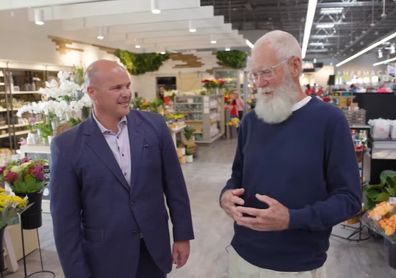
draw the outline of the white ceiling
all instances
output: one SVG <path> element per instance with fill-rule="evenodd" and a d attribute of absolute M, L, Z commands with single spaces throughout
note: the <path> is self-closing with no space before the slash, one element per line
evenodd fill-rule
<path fill-rule="evenodd" d="M 48 35 L 66 38 L 72 40 L 115 48 L 119 48 L 137 52 L 147 52 L 168 50 L 173 51 L 179 51 L 193 49 L 222 49 L 226 47 L 237 48 L 246 47 L 244 38 L 236 30 L 232 30 L 231 24 L 224 24 L 224 16 L 214 16 L 213 6 L 200 7 L 200 0 L 110 0 L 104 1 L 74 0 L 0 0 L 0 18 L 11 17 L 15 21 L 9 20 L 10 24 L 16 21 L 34 25 L 34 13 L 38 11 L 42 13 L 45 24 L 37 27 Z M 161 14 L 153 14 L 150 9 L 154 3 L 161 10 Z M 105 39 L 99 41 L 96 37 L 100 31 L 105 32 Z M 194 33 L 190 33 L 188 28 L 191 24 L 198 30 Z M 139 44 L 143 47 L 137 50 L 134 44 Z M 217 44 L 211 44 L 210 40 L 216 40 Z"/>

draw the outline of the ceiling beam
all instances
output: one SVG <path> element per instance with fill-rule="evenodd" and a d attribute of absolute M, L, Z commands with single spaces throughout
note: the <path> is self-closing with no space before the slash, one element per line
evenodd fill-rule
<path fill-rule="evenodd" d="M 117 0 L 113 1 L 106 1 L 98 3 L 82 3 L 70 5 L 54 6 L 53 5 L 39 9 L 43 11 L 45 21 L 52 20 L 65 20 L 69 19 L 90 17 L 97 16 L 113 15 L 130 13 L 147 12 L 151 12 L 151 6 L 150 1 L 132 0 L 128 1 L 124 0 Z M 162 12 L 168 10 L 181 9 L 196 8 L 200 7 L 199 0 L 185 0 L 181 1 L 175 0 L 157 0 L 158 7 Z M 156 15 L 159 17 L 162 15 Z"/>
<path fill-rule="evenodd" d="M 165 25 L 163 22 L 147 23 L 129 25 L 113 26 L 109 29 L 113 32 L 125 32 L 123 33 L 132 32 L 150 32 L 154 30 L 157 31 L 180 30 L 185 30 L 188 25 L 188 21 L 184 20 L 178 21 L 168 21 Z M 211 28 L 218 27 L 224 30 L 232 29 L 230 23 L 224 24 L 223 16 L 216 16 L 211 19 L 194 20 L 194 26 L 199 30 L 203 28 Z"/>
<path fill-rule="evenodd" d="M 193 21 L 197 19 L 200 20 L 204 18 L 213 18 L 213 7 L 205 6 L 207 7 L 202 7 L 186 9 L 174 10 L 166 10 L 160 14 L 160 16 L 150 13 L 152 12 L 132 13 L 122 14 L 116 15 L 98 16 L 78 19 L 68 20 L 62 20 L 64 30 L 75 30 L 88 28 L 93 27 L 112 26 L 121 25 L 136 24 L 162 22 L 172 21 L 183 20 L 191 20 Z"/>
<path fill-rule="evenodd" d="M 77 3 L 88 2 L 104 2 L 109 0 L 33 0 L 35 1 L 29 0 L 1 0 L 0 3 L 0 11 L 3 10 L 13 10 L 27 8 L 35 8 L 39 7 L 48 6 L 64 5 Z"/>

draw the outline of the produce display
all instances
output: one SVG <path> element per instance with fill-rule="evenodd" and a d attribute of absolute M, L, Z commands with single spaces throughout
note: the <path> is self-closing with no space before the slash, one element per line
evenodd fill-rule
<path fill-rule="evenodd" d="M 383 233 L 387 236 L 394 237 L 396 238 L 396 203 L 389 201 L 383 201 L 375 206 L 375 207 L 367 212 L 368 218 L 371 219 L 376 229 Z"/>

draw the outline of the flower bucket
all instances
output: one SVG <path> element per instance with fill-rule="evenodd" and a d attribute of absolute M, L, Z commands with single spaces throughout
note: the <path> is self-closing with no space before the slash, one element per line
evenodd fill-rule
<path fill-rule="evenodd" d="M 22 197 L 23 199 L 26 195 L 28 198 L 28 205 L 33 204 L 32 206 L 31 206 L 21 214 L 21 224 L 23 229 L 27 230 L 34 229 L 38 228 L 42 226 L 42 191 L 38 192 L 25 194 L 23 193 L 16 193 L 16 195 Z"/>

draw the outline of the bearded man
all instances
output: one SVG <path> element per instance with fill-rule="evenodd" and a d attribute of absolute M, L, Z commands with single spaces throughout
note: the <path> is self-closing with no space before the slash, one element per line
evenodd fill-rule
<path fill-rule="evenodd" d="M 302 91 L 299 80 L 301 72 L 301 49 L 297 41 L 291 34 L 281 31 L 273 31 L 266 34 L 255 43 L 248 66 L 252 80 L 257 88 L 257 104 L 254 111 L 247 114 L 240 125 L 237 148 L 233 164 L 231 177 L 222 191 L 220 197 L 220 203 L 225 212 L 234 220 L 234 236 L 228 249 L 229 257 L 229 278 L 242 277 L 246 278 L 261 277 L 308 277 L 323 278 L 326 274 L 324 267 L 332 227 L 356 214 L 361 208 L 361 193 L 357 163 L 348 125 L 342 111 L 307 95 Z"/>

